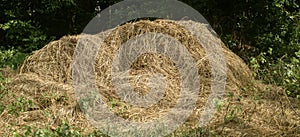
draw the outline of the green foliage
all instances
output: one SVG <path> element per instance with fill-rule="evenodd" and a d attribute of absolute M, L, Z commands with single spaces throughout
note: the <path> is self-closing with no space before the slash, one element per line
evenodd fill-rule
<path fill-rule="evenodd" d="M 176 132 L 169 135 L 166 137 L 172 137 L 176 136 L 183 137 L 209 137 L 213 136 L 216 137 L 219 135 L 210 131 L 204 127 L 198 127 L 200 128 L 192 129 L 188 130 L 183 132 L 181 131 Z"/>
<path fill-rule="evenodd" d="M 86 136 L 89 137 L 111 137 L 106 134 L 104 134 L 98 130 L 99 131 L 94 131 L 94 132 Z"/>
<path fill-rule="evenodd" d="M 300 101 L 300 70 L 299 72 L 300 64 L 300 50 L 297 52 L 296 53 L 297 57 L 292 57 L 288 63 L 284 62 L 283 60 L 279 60 L 279 62 L 277 65 L 278 67 L 276 68 L 281 68 L 282 72 L 279 72 L 281 71 L 275 73 L 276 79 L 278 84 L 282 83 L 283 86 L 287 89 L 287 93 L 288 95 L 297 97 Z M 281 64 L 282 66 L 282 67 L 280 66 Z"/>
<path fill-rule="evenodd" d="M 251 54 L 248 56 L 256 56 L 263 52 L 267 52 L 269 48 L 272 48 L 274 52 L 271 57 L 274 59 L 279 58 L 286 54 L 291 55 L 300 49 L 299 41 L 300 37 L 300 9 L 299 11 L 300 1 L 294 0 L 276 0 L 272 1 L 262 0 L 248 0 L 244 1 L 226 0 L 204 0 L 200 2 L 188 0 L 181 0 L 187 3 L 199 11 L 206 17 L 216 32 L 220 35 L 222 39 L 233 51 L 241 56 L 246 56 L 243 54 Z M 242 43 L 243 44 L 251 45 L 256 49 L 255 54 L 247 52 L 240 52 Z"/>
<path fill-rule="evenodd" d="M 13 49 L 8 49 L 10 50 L 5 50 L 1 51 L 0 49 L 0 68 L 7 67 L 14 68 L 12 69 L 17 69 L 20 65 L 25 60 L 28 55 L 28 54 L 20 52 L 20 51 Z"/>
<path fill-rule="evenodd" d="M 49 41 L 46 40 L 46 35 L 36 27 L 32 26 L 31 21 L 11 20 L 9 20 L 9 21 L 3 24 L 0 24 L 0 29 L 1 29 L 6 32 L 5 33 L 4 40 L 5 42 L 1 44 L 7 44 L 2 46 L 6 46 L 6 48 L 15 48 L 22 52 L 23 52 L 27 53 L 40 48 L 41 46 L 39 45 L 42 45 Z"/>
<path fill-rule="evenodd" d="M 25 126 L 25 130 L 24 134 L 20 134 L 16 132 L 14 132 L 14 137 L 81 137 L 84 135 L 81 135 L 79 131 L 73 130 L 68 123 L 63 121 L 61 125 L 56 129 L 54 131 L 47 128 L 38 129 L 34 131 L 31 126 Z"/>
<path fill-rule="evenodd" d="M 288 56 L 284 56 L 274 61 L 267 58 L 267 54 L 272 54 L 272 49 L 271 51 L 270 49 L 268 53 L 263 52 L 258 56 L 254 58 L 252 56 L 251 63 L 250 67 L 251 66 L 257 79 L 260 79 L 269 84 L 274 84 L 279 86 L 283 86 L 286 90 L 287 94 L 291 96 L 296 97 L 300 100 L 300 70 L 299 72 L 300 64 L 300 50 L 297 52 L 295 52 L 294 57 L 290 58 Z"/>
<path fill-rule="evenodd" d="M 112 99 L 109 101 L 112 107 L 113 108 L 117 106 L 119 105 L 117 104 L 119 104 L 117 100 L 113 99 Z"/>
<path fill-rule="evenodd" d="M 0 67 L 2 68 L 6 66 L 9 59 L 10 61 L 12 59 L 15 52 L 15 50 L 7 50 L 5 51 L 0 51 Z"/>
<path fill-rule="evenodd" d="M 28 110 L 34 106 L 34 104 L 32 100 L 29 100 L 23 97 L 20 97 L 11 104 L 8 105 L 6 109 L 7 109 L 10 114 L 13 114 L 18 115 L 20 111 L 21 112 L 24 112 Z"/>
<path fill-rule="evenodd" d="M 19 0 L 2 0 L 0 7 L 1 11 L 0 16 L 0 49 L 3 50 L 14 48 L 20 51 L 20 52 L 29 53 L 42 47 L 47 43 L 51 41 L 64 35 L 71 34 L 80 33 L 89 21 L 95 14 L 95 7 L 97 6 L 97 2 L 92 0 L 81 0 L 77 1 L 73 0 L 59 0 L 61 1 L 53 0 L 27 1 Z"/>
<path fill-rule="evenodd" d="M 19 132 L 14 132 L 14 137 L 87 137 L 108 137 L 108 136 L 104 134 L 99 131 L 94 131 L 94 132 L 87 135 L 82 134 L 82 133 L 75 129 L 66 122 L 65 121 L 61 121 L 63 122 L 54 130 L 48 128 L 44 128 L 36 129 L 37 130 L 31 129 L 33 128 L 29 126 L 25 126 L 25 131 L 23 134 L 17 133 Z"/>
<path fill-rule="evenodd" d="M 224 101 L 223 100 L 215 99 L 213 100 L 215 108 L 219 111 L 221 110 L 221 109 L 224 105 Z"/>
<path fill-rule="evenodd" d="M 70 137 L 68 136 L 78 137 L 80 136 L 79 132 L 71 129 L 68 123 L 64 122 L 62 122 L 62 124 L 55 130 L 56 134 L 60 137 Z"/>
<path fill-rule="evenodd" d="M 272 55 L 274 57 L 281 57 L 287 53 L 292 55 L 295 52 L 300 49 L 299 42 L 299 26 L 300 20 L 299 3 L 294 0 L 274 0 L 276 1 L 269 2 L 264 9 L 264 13 L 263 15 L 264 19 L 260 19 L 261 23 L 256 25 L 260 25 L 258 31 L 258 33 L 252 42 L 262 51 L 266 51 L 269 47 L 273 48 L 274 52 Z"/>

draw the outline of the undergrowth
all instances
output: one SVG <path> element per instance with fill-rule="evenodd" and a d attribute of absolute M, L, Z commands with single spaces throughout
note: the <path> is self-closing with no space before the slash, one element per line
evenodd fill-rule
<path fill-rule="evenodd" d="M 260 54 L 256 57 L 252 57 L 250 62 L 250 66 L 254 72 L 255 78 L 259 79 L 268 84 L 271 84 L 283 87 L 285 90 L 287 95 L 289 96 L 298 98 L 300 101 L 300 70 L 299 72 L 300 64 L 300 49 L 297 53 L 296 51 L 294 57 L 288 58 L 290 57 L 284 56 L 276 60 L 271 60 L 266 56 L 274 54 L 272 52 L 272 48 L 270 48 L 268 52 L 264 52 Z"/>

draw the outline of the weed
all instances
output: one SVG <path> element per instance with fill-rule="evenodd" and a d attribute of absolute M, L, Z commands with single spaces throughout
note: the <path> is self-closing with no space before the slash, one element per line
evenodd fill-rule
<path fill-rule="evenodd" d="M 32 100 L 27 100 L 27 99 L 23 97 L 19 97 L 18 99 L 11 104 L 10 103 L 7 107 L 9 113 L 12 114 L 18 115 L 20 111 L 21 112 L 24 112 L 33 107 L 34 107 L 34 104 Z"/>

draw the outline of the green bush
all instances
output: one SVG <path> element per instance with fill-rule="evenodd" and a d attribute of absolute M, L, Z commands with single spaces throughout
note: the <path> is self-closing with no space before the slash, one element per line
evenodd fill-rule
<path fill-rule="evenodd" d="M 9 67 L 13 69 L 16 69 L 21 65 L 28 55 L 27 53 L 23 53 L 17 50 L 12 48 L 12 49 L 0 51 L 0 68 Z"/>
<path fill-rule="evenodd" d="M 0 44 L 4 44 L 5 44 L 6 49 L 14 48 L 21 52 L 28 53 L 29 53 L 40 48 L 46 43 L 48 42 L 47 37 L 38 27 L 33 26 L 31 21 L 11 20 L 3 24 L 0 24 L 0 29 L 5 32 L 4 38 L 2 38 L 4 42 Z M 3 45 L 2 50 L 3 50 L 4 45 Z"/>
<path fill-rule="evenodd" d="M 2 68 L 6 66 L 7 66 L 7 62 L 12 59 L 14 54 L 15 54 L 15 50 L 6 50 L 4 51 L 0 51 L 0 68 Z"/>
<path fill-rule="evenodd" d="M 267 58 L 267 54 L 272 54 L 272 50 L 270 49 L 268 53 L 263 52 L 258 56 L 254 58 L 254 56 L 251 60 L 250 65 L 257 79 L 260 79 L 269 84 L 273 84 L 284 87 L 286 90 L 286 92 L 289 96 L 296 97 L 300 100 L 300 70 L 299 72 L 300 64 L 300 50 L 297 52 L 295 52 L 294 57 L 291 58 L 287 56 L 284 56 L 274 61 Z"/>

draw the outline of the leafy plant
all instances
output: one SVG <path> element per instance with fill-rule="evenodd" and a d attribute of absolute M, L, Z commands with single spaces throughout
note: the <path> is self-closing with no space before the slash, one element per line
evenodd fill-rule
<path fill-rule="evenodd" d="M 27 100 L 27 99 L 23 97 L 19 97 L 18 99 L 11 104 L 10 103 L 7 107 L 9 113 L 17 115 L 20 113 L 18 112 L 24 112 L 33 107 L 34 105 L 34 104 L 32 100 Z"/>
<path fill-rule="evenodd" d="M 74 130 L 72 130 L 70 126 L 67 122 L 63 121 L 61 125 L 55 130 L 55 134 L 60 137 L 68 137 L 70 136 L 75 137 L 79 137 L 80 135 L 80 133 L 78 131 Z"/>
<path fill-rule="evenodd" d="M 300 50 L 297 52 L 295 52 L 294 57 L 289 58 L 286 56 L 284 56 L 274 61 L 267 58 L 266 54 L 272 54 L 271 50 L 267 53 L 262 53 L 258 56 L 256 57 L 252 57 L 250 64 L 251 67 L 255 74 L 256 78 L 263 80 L 264 82 L 269 84 L 273 84 L 284 87 L 286 89 L 286 93 L 291 96 L 296 97 L 300 100 L 300 73 L 299 69 L 300 65 Z"/>
<path fill-rule="evenodd" d="M 81 135 L 79 131 L 72 129 L 70 125 L 67 122 L 63 121 L 60 125 L 59 127 L 54 130 L 50 130 L 49 128 L 43 128 L 35 130 L 31 129 L 33 128 L 29 126 L 25 126 L 25 132 L 23 134 L 17 133 L 19 132 L 14 132 L 14 137 L 81 137 L 84 135 Z"/>
<path fill-rule="evenodd" d="M 11 50 L 13 49 L 10 50 L 0 51 L 0 66 L 1 68 L 6 66 L 9 59 L 10 61 L 12 59 L 14 54 L 15 54 L 15 50 Z"/>
<path fill-rule="evenodd" d="M 0 68 L 7 67 L 9 67 L 13 69 L 17 69 L 23 62 L 26 58 L 29 55 L 25 53 L 23 53 L 13 48 L 12 49 L 0 51 Z"/>
<path fill-rule="evenodd" d="M 110 103 L 112 107 L 113 108 L 117 106 L 118 106 L 118 101 L 114 99 L 112 99 L 111 98 Z"/>
<path fill-rule="evenodd" d="M 0 24 L 0 29 L 2 29 L 5 33 L 5 37 L 4 35 L 5 42 L 1 44 L 6 44 L 5 46 L 9 48 L 15 48 L 19 51 L 23 52 L 24 53 L 30 53 L 31 51 L 39 49 L 42 46 L 47 42 L 48 42 L 46 35 L 37 27 L 33 26 L 31 21 L 24 21 L 16 19 L 17 20 L 10 20 L 4 24 Z"/>

